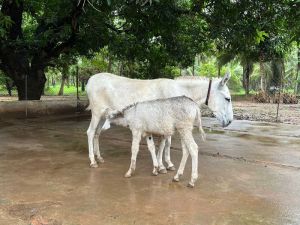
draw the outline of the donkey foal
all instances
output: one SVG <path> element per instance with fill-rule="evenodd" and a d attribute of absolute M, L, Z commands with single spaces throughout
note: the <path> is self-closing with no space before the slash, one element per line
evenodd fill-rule
<path fill-rule="evenodd" d="M 203 140 L 205 139 L 205 134 L 202 128 L 201 121 L 201 115 L 199 107 L 194 101 L 189 98 L 184 96 L 141 102 L 127 107 L 121 111 L 113 111 L 107 108 L 106 115 L 106 121 L 102 129 L 108 129 L 110 123 L 127 127 L 129 127 L 132 132 L 132 152 L 130 168 L 124 177 L 131 177 L 136 167 L 136 160 L 139 149 L 139 144 L 142 136 L 147 137 L 147 144 L 152 156 L 155 171 L 158 165 L 155 155 L 155 150 L 152 134 L 163 136 L 165 138 L 169 138 L 177 129 L 181 140 L 183 153 L 180 165 L 176 175 L 174 177 L 174 181 L 179 181 L 179 177 L 183 174 L 184 168 L 189 154 L 191 155 L 192 161 L 192 169 L 191 180 L 188 186 L 193 187 L 198 177 L 198 147 L 194 140 L 192 133 L 194 122 L 196 121 Z"/>

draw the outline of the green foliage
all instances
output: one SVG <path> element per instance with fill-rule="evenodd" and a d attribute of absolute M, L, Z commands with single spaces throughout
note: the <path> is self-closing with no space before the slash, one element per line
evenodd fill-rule
<path fill-rule="evenodd" d="M 45 90 L 45 95 L 49 96 L 53 96 L 58 94 L 60 87 L 60 83 L 59 83 L 54 86 L 46 87 Z M 76 96 L 77 92 L 76 86 L 71 85 L 69 86 L 65 85 L 64 88 L 64 95 L 67 96 Z M 86 93 L 81 91 L 80 86 L 79 88 L 79 95 L 81 96 L 85 96 L 86 94 Z"/>
<path fill-rule="evenodd" d="M 260 31 L 256 29 L 256 34 L 257 34 L 255 38 L 255 43 L 258 44 L 264 41 L 265 39 L 266 38 L 270 36 L 264 31 Z"/>
<path fill-rule="evenodd" d="M 269 81 L 273 76 L 275 64 L 271 67 L 270 61 L 287 59 L 293 63 L 287 63 L 286 79 L 290 86 L 295 86 L 297 82 L 296 69 L 297 59 L 289 57 L 295 50 L 294 43 L 299 43 L 300 17 L 298 0 L 249 0 L 245 1 L 211 0 L 207 1 L 185 0 L 159 0 L 139 1 L 107 0 L 103 1 L 93 0 L 39 0 L 0 0 L 0 68 L 6 75 L 15 81 L 22 82 L 18 87 L 24 87 L 24 74 L 39 69 L 38 73 L 28 74 L 28 82 L 35 82 L 39 85 L 43 85 L 44 76 L 43 72 L 47 72 L 46 76 L 60 81 L 62 73 L 72 77 L 76 75 L 78 63 L 80 81 L 85 80 L 94 73 L 107 71 L 129 77 L 144 79 L 164 77 L 172 78 L 180 75 L 180 71 L 187 68 L 190 73 L 194 64 L 195 74 L 211 77 L 217 76 L 220 68 L 223 75 L 228 68 L 233 72 L 229 85 L 235 91 L 240 93 L 243 70 L 239 64 L 263 62 L 266 66 L 265 74 Z M 255 65 L 250 86 L 254 89 L 259 89 L 260 70 Z M 36 80 L 30 81 L 37 74 L 41 76 Z"/>
<path fill-rule="evenodd" d="M 0 38 L 4 38 L 6 37 L 7 29 L 11 26 L 12 22 L 12 21 L 9 16 L 5 16 L 0 10 Z"/>

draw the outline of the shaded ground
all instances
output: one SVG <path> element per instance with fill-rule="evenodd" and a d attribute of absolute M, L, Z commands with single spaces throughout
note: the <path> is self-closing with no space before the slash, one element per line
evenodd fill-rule
<path fill-rule="evenodd" d="M 195 137 L 199 146 L 199 168 L 200 178 L 193 190 L 186 187 L 190 177 L 190 160 L 188 160 L 186 171 L 180 183 L 172 183 L 173 172 L 155 177 L 151 176 L 152 167 L 151 158 L 143 143 L 138 159 L 136 175 L 129 179 L 122 177 L 129 167 L 131 135 L 128 130 L 116 127 L 104 133 L 100 141 L 106 162 L 95 169 L 89 168 L 85 130 L 88 126 L 89 118 L 85 117 L 52 117 L 45 119 L 37 119 L 0 121 L 0 224 L 57 224 L 71 225 L 82 224 L 221 224 L 237 225 L 244 224 L 296 224 L 300 224 L 300 169 L 300 126 L 243 121 L 236 121 L 226 130 L 219 128 L 213 119 L 204 119 L 208 140 L 203 144 L 200 139 L 196 132 Z M 181 156 L 180 144 L 177 136 L 173 139 L 171 156 L 177 167 Z"/>

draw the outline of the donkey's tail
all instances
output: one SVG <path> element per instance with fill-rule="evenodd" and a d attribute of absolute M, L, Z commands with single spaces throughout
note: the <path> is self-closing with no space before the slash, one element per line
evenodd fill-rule
<path fill-rule="evenodd" d="M 199 107 L 197 110 L 197 117 L 198 127 L 201 137 L 203 141 L 206 141 L 206 135 L 204 131 L 202 126 L 201 113 Z"/>
<path fill-rule="evenodd" d="M 91 110 L 91 106 L 89 100 L 88 101 L 88 102 L 85 106 L 85 110 L 87 111 Z"/>

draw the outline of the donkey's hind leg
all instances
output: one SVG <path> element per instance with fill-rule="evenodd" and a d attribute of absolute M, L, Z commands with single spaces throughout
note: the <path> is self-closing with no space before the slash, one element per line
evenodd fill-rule
<path fill-rule="evenodd" d="M 155 148 L 155 147 L 152 135 L 146 137 L 146 139 L 149 152 L 150 151 L 153 163 L 153 168 L 152 175 L 157 176 L 158 174 L 158 162 L 156 157 Z"/>
<path fill-rule="evenodd" d="M 167 169 L 173 171 L 175 170 L 175 166 L 174 165 L 171 161 L 170 156 L 171 138 L 171 136 L 170 136 L 166 139 L 165 150 L 164 148 L 165 154 L 165 161 L 167 164 Z"/>
<path fill-rule="evenodd" d="M 178 182 L 180 177 L 183 175 L 184 170 L 186 162 L 188 158 L 189 154 L 187 147 L 183 139 L 181 139 L 182 151 L 182 157 L 179 168 L 176 174 L 173 179 L 173 181 Z"/>
<path fill-rule="evenodd" d="M 100 121 L 97 127 L 97 130 L 96 130 L 93 142 L 94 146 L 94 155 L 96 155 L 96 160 L 101 163 L 104 163 L 104 160 L 100 153 L 99 144 L 99 137 L 101 133 L 102 127 L 105 121 L 104 119 L 100 119 Z"/>
<path fill-rule="evenodd" d="M 94 140 L 96 131 L 98 127 L 99 122 L 101 117 L 101 114 L 96 114 L 92 112 L 92 116 L 91 121 L 89 127 L 87 131 L 88 140 L 89 156 L 90 162 L 90 166 L 94 168 L 98 166 L 94 156 Z"/>
<path fill-rule="evenodd" d="M 192 167 L 191 180 L 188 184 L 188 187 L 194 187 L 195 183 L 198 178 L 198 147 L 195 141 L 194 140 L 192 133 L 192 131 L 187 133 L 184 139 L 184 142 L 188 150 L 190 155 L 191 155 L 192 163 Z"/>
<path fill-rule="evenodd" d="M 158 172 L 163 174 L 167 173 L 167 171 L 163 163 L 162 157 L 163 153 L 165 147 L 166 139 L 165 137 L 161 137 L 160 140 L 160 142 L 157 155 L 158 167 Z"/>

